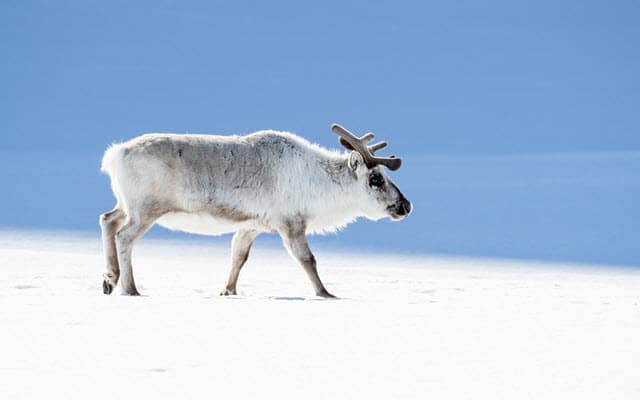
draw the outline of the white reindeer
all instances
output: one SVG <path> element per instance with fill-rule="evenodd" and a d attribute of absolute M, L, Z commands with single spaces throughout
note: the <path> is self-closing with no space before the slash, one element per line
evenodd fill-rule
<path fill-rule="evenodd" d="M 367 146 L 373 136 L 370 132 L 359 139 L 335 123 L 331 128 L 340 138 L 340 143 L 351 152 L 345 154 L 324 149 L 290 133 L 271 131 L 261 131 L 244 136 L 148 134 L 112 146 L 104 153 L 101 170 L 110 176 L 112 189 L 117 201 L 114 209 L 101 215 L 100 220 L 106 265 L 103 284 L 103 292 L 109 295 L 120 280 L 123 295 L 138 295 L 132 271 L 131 256 L 134 242 L 155 223 L 174 230 L 213 235 L 235 232 L 232 242 L 231 271 L 226 286 L 220 295 L 235 295 L 237 279 L 257 235 L 263 232 L 279 233 L 290 255 L 300 263 L 310 278 L 317 296 L 334 297 L 326 289 L 318 276 L 315 258 L 308 245 L 306 234 L 332 232 L 363 216 L 375 221 L 386 216 L 399 221 L 411 212 L 411 204 L 385 174 L 383 166 L 396 171 L 402 162 L 394 156 L 387 158 L 373 156 L 374 152 L 386 146 L 385 142 Z"/>

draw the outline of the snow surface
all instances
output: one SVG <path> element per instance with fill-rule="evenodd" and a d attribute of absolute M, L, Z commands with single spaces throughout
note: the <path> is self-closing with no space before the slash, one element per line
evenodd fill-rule
<path fill-rule="evenodd" d="M 640 399 L 640 269 L 440 257 L 406 257 L 371 253 L 343 254 L 322 250 L 317 252 L 321 277 L 339 300 L 322 300 L 311 296 L 311 287 L 302 270 L 280 249 L 255 248 L 239 280 L 239 297 L 218 297 L 228 272 L 229 249 L 192 242 L 143 239 L 134 255 L 134 270 L 142 297 L 106 296 L 101 293 L 102 256 L 98 238 L 78 236 L 62 232 L 41 234 L 5 231 L 0 236 L 0 399 L 119 399 L 263 398 L 348 399 L 358 398 L 515 399 Z"/>

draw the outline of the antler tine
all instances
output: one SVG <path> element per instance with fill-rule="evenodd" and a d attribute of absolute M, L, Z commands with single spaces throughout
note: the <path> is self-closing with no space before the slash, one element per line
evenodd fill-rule
<path fill-rule="evenodd" d="M 390 156 L 392 157 L 384 158 L 379 158 L 377 157 L 375 158 L 379 164 L 381 164 L 388 168 L 389 170 L 394 171 L 400 168 L 401 164 L 401 159 L 394 156 Z"/>
<path fill-rule="evenodd" d="M 373 133 L 369 132 L 370 133 L 367 133 L 358 139 L 361 142 L 366 145 L 367 143 L 373 139 L 375 135 Z"/>
<path fill-rule="evenodd" d="M 340 142 L 344 145 L 344 142 L 346 142 L 350 145 L 351 149 L 356 151 L 361 152 L 361 145 L 360 138 L 358 138 L 349 131 L 343 127 L 337 124 L 333 124 L 331 128 L 333 132 L 341 138 Z"/>
<path fill-rule="evenodd" d="M 373 154 L 375 152 L 387 146 L 387 144 L 385 141 L 381 141 L 371 146 L 368 146 L 369 151 Z"/>
<path fill-rule="evenodd" d="M 333 124 L 331 127 L 332 131 L 340 137 L 340 143 L 349 150 L 356 151 L 361 154 L 367 167 L 371 168 L 377 165 L 383 165 L 393 171 L 398 169 L 401 165 L 401 161 L 399 158 L 391 157 L 376 157 L 372 154 L 376 151 L 386 147 L 387 143 L 383 141 L 370 146 L 366 144 L 375 137 L 373 133 L 368 133 L 359 138 L 354 135 L 343 127 L 337 124 Z"/>

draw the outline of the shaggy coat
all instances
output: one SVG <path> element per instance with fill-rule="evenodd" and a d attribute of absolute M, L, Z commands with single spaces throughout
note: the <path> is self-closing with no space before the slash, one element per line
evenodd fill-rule
<path fill-rule="evenodd" d="M 342 153 L 324 149 L 290 133 L 271 131 L 262 131 L 244 136 L 148 134 L 112 146 L 104 153 L 101 170 L 110 176 L 112 189 L 117 201 L 115 208 L 100 217 L 107 267 L 103 286 L 105 293 L 110 293 L 120 278 L 123 293 L 137 295 L 131 267 L 131 252 L 134 242 L 155 223 L 174 230 L 211 235 L 234 233 L 231 276 L 223 294 L 235 294 L 237 277 L 255 237 L 262 232 L 279 233 L 291 255 L 301 263 L 311 278 L 317 296 L 331 297 L 317 276 L 315 261 L 306 241 L 305 234 L 333 232 L 361 216 L 377 219 L 387 216 L 398 219 L 409 213 L 411 205 L 385 175 L 382 166 L 367 167 L 358 152 Z M 384 187 L 373 187 L 367 182 L 371 173 L 383 178 Z"/>

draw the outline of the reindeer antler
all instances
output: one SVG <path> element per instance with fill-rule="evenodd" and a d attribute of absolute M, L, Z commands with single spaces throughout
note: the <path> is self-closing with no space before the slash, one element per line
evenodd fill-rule
<path fill-rule="evenodd" d="M 368 168 L 371 168 L 377 165 L 383 165 L 392 171 L 394 171 L 401 167 L 401 160 L 395 156 L 387 157 L 377 157 L 372 154 L 376 151 L 386 147 L 387 143 L 382 141 L 370 146 L 366 145 L 374 138 L 374 133 L 368 133 L 359 138 L 354 135 L 343 127 L 337 124 L 333 124 L 330 129 L 341 138 L 339 140 L 343 146 L 349 150 L 356 151 L 363 157 L 364 161 Z"/>

